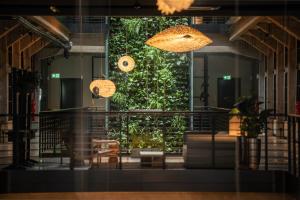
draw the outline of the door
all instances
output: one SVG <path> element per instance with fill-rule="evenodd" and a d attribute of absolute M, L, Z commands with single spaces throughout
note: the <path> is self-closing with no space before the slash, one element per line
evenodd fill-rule
<path fill-rule="evenodd" d="M 229 80 L 225 80 L 222 78 L 218 78 L 218 107 L 225 108 L 232 108 L 233 106 L 236 102 L 237 97 L 241 96 L 240 95 L 240 79 L 233 78 Z"/>
<path fill-rule="evenodd" d="M 82 79 L 78 78 L 64 78 L 62 79 L 61 80 L 61 102 L 60 107 L 61 109 L 76 108 L 82 107 Z"/>

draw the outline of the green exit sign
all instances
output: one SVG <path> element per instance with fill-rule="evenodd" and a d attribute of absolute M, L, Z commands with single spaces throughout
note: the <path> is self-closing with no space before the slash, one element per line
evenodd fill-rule
<path fill-rule="evenodd" d="M 231 80 L 231 75 L 224 75 L 223 78 L 223 80 Z"/>
<path fill-rule="evenodd" d="M 51 76 L 52 79 L 59 79 L 60 78 L 60 74 L 58 73 L 52 73 Z"/>

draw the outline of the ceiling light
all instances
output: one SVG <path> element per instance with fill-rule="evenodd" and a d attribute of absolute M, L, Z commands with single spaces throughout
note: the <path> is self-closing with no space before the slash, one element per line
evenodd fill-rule
<path fill-rule="evenodd" d="M 195 0 L 157 0 L 158 11 L 159 10 L 160 10 L 162 14 L 166 14 L 167 15 L 172 14 L 176 11 L 177 12 L 181 12 L 183 10 L 187 10 L 191 6 L 194 1 Z"/>
<path fill-rule="evenodd" d="M 167 29 L 155 35 L 147 41 L 146 42 L 147 45 L 152 46 L 158 48 L 162 50 L 173 52 L 184 52 L 193 51 L 199 49 L 212 43 L 212 40 L 199 31 L 195 29 L 188 26 L 183 25 L 179 25 Z"/>
<path fill-rule="evenodd" d="M 49 9 L 54 13 L 56 13 L 60 11 L 54 6 L 50 6 Z"/>
<path fill-rule="evenodd" d="M 118 66 L 121 71 L 125 72 L 129 72 L 133 70 L 135 66 L 135 62 L 133 58 L 129 56 L 124 56 L 120 58 L 118 62 Z"/>

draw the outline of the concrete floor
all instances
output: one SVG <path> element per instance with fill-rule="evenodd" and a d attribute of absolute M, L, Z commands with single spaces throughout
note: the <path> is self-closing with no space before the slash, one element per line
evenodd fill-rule
<path fill-rule="evenodd" d="M 199 193 L 195 192 L 140 192 L 122 192 L 86 193 L 79 193 L 73 192 L 75 193 L 30 193 L 0 194 L 0 199 L 3 200 L 293 200 L 295 199 L 285 194 L 273 193 L 217 193 L 203 192 Z"/>

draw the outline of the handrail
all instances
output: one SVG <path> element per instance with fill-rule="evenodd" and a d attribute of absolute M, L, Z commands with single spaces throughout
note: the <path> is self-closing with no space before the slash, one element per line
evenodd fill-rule
<path fill-rule="evenodd" d="M 293 117 L 300 118 L 300 115 L 296 114 L 288 114 L 289 117 Z"/>

